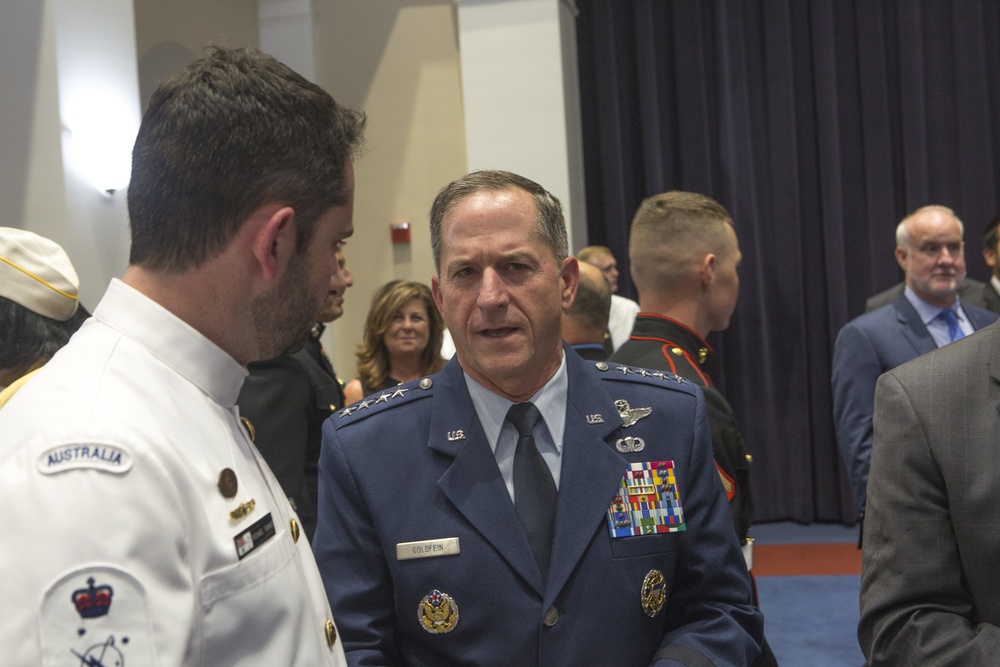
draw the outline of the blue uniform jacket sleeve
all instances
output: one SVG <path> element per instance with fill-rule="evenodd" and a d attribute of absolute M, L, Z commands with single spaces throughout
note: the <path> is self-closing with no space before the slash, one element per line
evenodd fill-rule
<path fill-rule="evenodd" d="M 390 575 L 380 541 L 364 498 L 354 478 L 330 421 L 325 424 L 320 461 L 319 500 L 320 511 L 314 545 L 314 551 L 337 625 L 340 629 L 349 663 L 353 666 L 397 665 L 400 661 L 395 649 L 395 607 Z M 337 508 L 337 511 L 324 511 L 323 508 Z"/>
<path fill-rule="evenodd" d="M 750 602 L 750 584 L 744 560 L 734 532 L 727 500 L 714 462 L 704 399 L 699 389 L 695 431 L 696 436 L 689 466 L 690 488 L 682 489 L 687 530 L 678 559 L 667 624 L 669 629 L 653 662 L 658 667 L 673 665 L 697 666 L 704 665 L 751 665 L 759 653 L 763 634 L 763 616 Z"/>

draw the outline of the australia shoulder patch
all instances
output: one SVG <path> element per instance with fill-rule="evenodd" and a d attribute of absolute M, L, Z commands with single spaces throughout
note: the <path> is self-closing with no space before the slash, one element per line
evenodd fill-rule
<path fill-rule="evenodd" d="M 55 474 L 71 470 L 84 469 L 93 469 L 115 474 L 124 474 L 133 466 L 133 456 L 130 450 L 120 445 L 84 443 L 74 443 L 54 446 L 44 450 L 39 454 L 36 462 L 37 468 L 42 474 Z"/>

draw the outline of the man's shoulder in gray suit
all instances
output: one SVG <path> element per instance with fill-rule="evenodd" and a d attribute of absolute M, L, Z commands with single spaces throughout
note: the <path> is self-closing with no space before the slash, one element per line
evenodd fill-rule
<path fill-rule="evenodd" d="M 944 384 L 951 378 L 960 382 L 972 369 L 987 368 L 995 350 L 1000 362 L 1000 320 L 985 327 L 962 339 L 918 357 L 891 370 L 886 374 L 893 374 L 904 385 L 914 381 L 924 381 L 930 374 L 936 377 Z M 1000 374 L 1000 368 L 993 371 Z"/>

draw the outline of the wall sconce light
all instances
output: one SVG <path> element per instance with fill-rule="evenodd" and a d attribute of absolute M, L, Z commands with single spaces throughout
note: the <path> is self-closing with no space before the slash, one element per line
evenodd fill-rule
<path fill-rule="evenodd" d="M 78 106 L 67 121 L 77 168 L 92 185 L 106 195 L 110 196 L 128 184 L 131 171 L 131 153 L 138 127 L 138 120 L 129 105 L 113 96 L 96 94 L 88 97 L 87 103 Z"/>

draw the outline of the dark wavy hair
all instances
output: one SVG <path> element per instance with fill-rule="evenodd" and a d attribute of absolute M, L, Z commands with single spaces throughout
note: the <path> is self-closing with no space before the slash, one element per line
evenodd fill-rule
<path fill-rule="evenodd" d="M 252 49 L 210 47 L 205 55 L 162 83 L 153 94 L 141 124 L 133 150 L 132 174 L 127 196 L 132 240 L 130 262 L 152 270 L 180 271 L 200 265 L 223 250 L 252 211 L 270 202 L 292 207 L 296 212 L 297 249 L 305 249 L 320 216 L 331 208 L 346 203 L 346 166 L 360 148 L 365 121 L 364 114 L 339 106 L 329 94 L 272 57 Z"/>
<path fill-rule="evenodd" d="M 77 331 L 90 314 L 82 305 L 78 306 L 75 314 L 68 321 L 59 321 L 38 314 L 5 297 L 0 297 L 0 371 L 18 378 L 28 372 L 39 360 L 46 361 L 69 341 L 70 337 Z"/>

